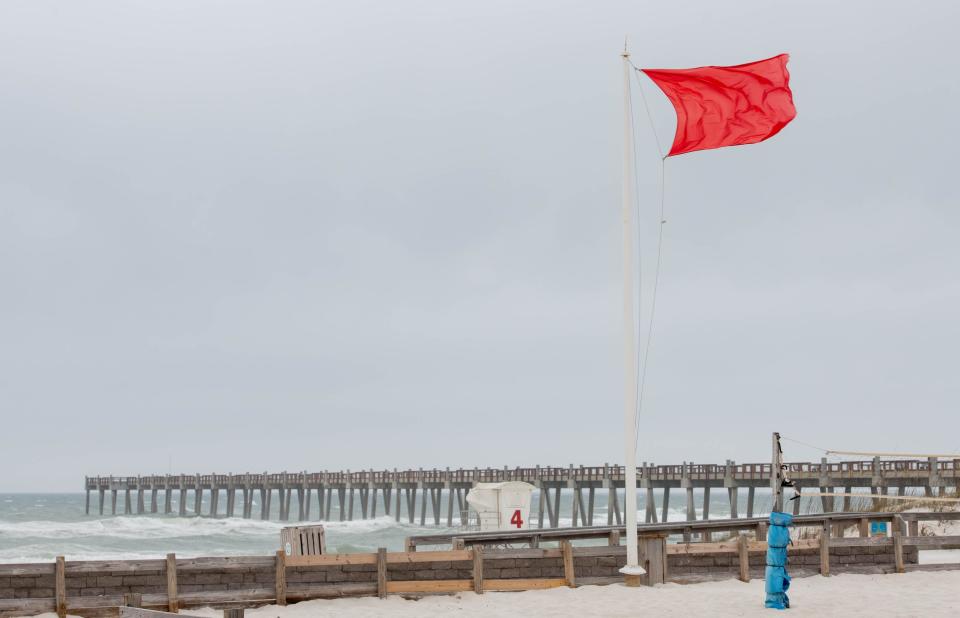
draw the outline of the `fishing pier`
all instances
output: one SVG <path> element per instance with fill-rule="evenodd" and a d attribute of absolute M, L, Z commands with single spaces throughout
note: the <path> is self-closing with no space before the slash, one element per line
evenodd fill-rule
<path fill-rule="evenodd" d="M 624 490 L 625 469 L 621 466 L 572 466 L 564 467 L 439 469 L 241 474 L 210 474 L 134 476 L 89 476 L 85 478 L 86 514 L 91 512 L 91 493 L 98 497 L 99 514 L 132 514 L 157 513 L 174 514 L 174 493 L 178 516 L 234 517 L 271 519 L 275 497 L 280 521 L 290 521 L 294 506 L 297 521 L 330 521 L 332 512 L 337 521 L 376 518 L 380 508 L 382 514 L 422 525 L 466 525 L 466 495 L 475 484 L 486 482 L 521 481 L 534 485 L 540 492 L 534 516 L 540 527 L 559 527 L 561 496 L 572 495 L 568 507 L 573 526 L 593 525 L 597 492 L 606 492 L 608 525 L 624 523 L 618 490 Z M 645 492 L 645 519 L 648 524 L 666 520 L 673 489 L 685 493 L 686 520 L 697 520 L 696 497 L 701 499 L 700 517 L 709 519 L 711 491 L 726 492 L 731 518 L 754 517 L 757 488 L 770 489 L 771 463 L 740 464 L 730 460 L 724 464 L 641 465 L 637 470 L 637 488 Z M 946 486 L 956 487 L 960 471 L 960 459 L 944 460 L 935 458 L 891 461 L 878 458 L 865 461 L 786 463 L 788 476 L 801 488 L 817 488 L 821 491 L 863 492 L 863 499 L 879 499 L 895 490 L 898 496 L 921 490 L 926 496 L 943 495 Z M 824 511 L 850 511 L 851 497 L 820 496 Z M 747 491 L 746 514 L 739 513 L 740 490 Z M 793 511 L 799 513 L 799 500 L 793 500 Z M 122 510 L 118 511 L 118 499 L 122 493 Z"/>

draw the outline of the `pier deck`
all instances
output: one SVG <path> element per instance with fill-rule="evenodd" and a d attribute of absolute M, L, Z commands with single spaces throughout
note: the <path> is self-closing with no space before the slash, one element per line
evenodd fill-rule
<path fill-rule="evenodd" d="M 623 522 L 617 490 L 625 488 L 623 466 L 573 466 L 563 467 L 384 470 L 285 473 L 124 476 L 89 476 L 85 478 L 86 512 L 91 513 L 91 493 L 97 494 L 100 515 L 105 514 L 108 493 L 110 514 L 158 513 L 162 501 L 165 514 L 173 514 L 175 493 L 178 516 L 253 517 L 256 504 L 260 520 L 271 518 L 273 498 L 277 497 L 279 520 L 291 520 L 291 507 L 296 505 L 296 520 L 330 521 L 334 504 L 339 521 L 377 517 L 379 507 L 382 514 L 413 523 L 451 526 L 466 523 L 466 495 L 477 482 L 525 481 L 540 489 L 534 517 L 541 528 L 559 526 L 561 496 L 571 492 L 570 514 L 573 526 L 592 525 L 597 491 L 607 491 L 607 525 Z M 687 521 L 697 519 L 694 490 L 701 490 L 701 518 L 708 520 L 711 488 L 727 491 L 731 518 L 739 518 L 739 489 L 747 489 L 746 518 L 754 515 L 756 489 L 770 487 L 771 463 L 720 464 L 641 465 L 638 469 L 637 488 L 646 491 L 646 522 L 666 521 L 672 488 L 685 491 Z M 877 499 L 894 488 L 899 496 L 909 490 L 922 490 L 927 496 L 942 495 L 948 486 L 956 488 L 960 470 L 960 460 L 873 460 L 865 461 L 788 463 L 788 473 L 798 486 L 845 493 L 866 488 Z M 834 510 L 834 497 L 822 497 L 824 511 Z M 850 510 L 851 497 L 843 497 L 841 511 Z M 121 493 L 123 497 L 122 511 L 116 504 Z M 799 501 L 793 501 L 795 511 L 799 512 Z M 209 499 L 203 512 L 205 494 Z M 318 511 L 310 515 L 314 503 Z"/>

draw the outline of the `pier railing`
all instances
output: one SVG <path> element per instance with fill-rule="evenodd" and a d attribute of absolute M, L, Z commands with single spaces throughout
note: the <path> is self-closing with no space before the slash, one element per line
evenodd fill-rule
<path fill-rule="evenodd" d="M 477 483 L 523 480 L 540 489 L 535 519 L 540 527 L 559 527 L 561 496 L 572 494 L 570 516 L 573 526 L 593 524 L 596 491 L 607 491 L 607 525 L 620 524 L 623 519 L 617 491 L 625 488 L 623 466 L 570 466 L 562 467 L 543 466 L 527 467 L 340 471 L 224 474 L 198 474 L 85 477 L 86 513 L 90 513 L 91 492 L 99 493 L 99 514 L 104 515 L 109 491 L 111 514 L 160 513 L 158 492 L 163 492 L 163 513 L 173 514 L 174 491 L 178 493 L 177 515 L 200 515 L 205 493 L 209 498 L 206 515 L 234 517 L 239 504 L 243 518 L 253 517 L 253 503 L 257 494 L 260 519 L 270 519 L 273 494 L 278 494 L 279 519 L 290 520 L 294 504 L 299 521 L 311 520 L 311 505 L 316 504 L 314 520 L 352 520 L 358 507 L 361 518 L 376 517 L 378 512 L 401 520 L 403 510 L 409 523 L 440 525 L 445 511 L 447 527 L 454 525 L 454 516 L 467 510 L 466 495 Z M 746 517 L 754 516 L 756 488 L 769 488 L 771 465 L 767 463 L 738 463 L 730 461 L 723 464 L 683 463 L 679 465 L 658 465 L 644 462 L 638 469 L 637 488 L 645 491 L 646 522 L 667 518 L 672 488 L 686 491 L 687 520 L 697 519 L 696 498 L 702 500 L 701 517 L 709 520 L 711 488 L 726 491 L 731 518 L 739 518 L 738 491 L 747 491 Z M 901 497 L 910 488 L 920 489 L 929 496 L 943 494 L 947 485 L 956 488 L 960 474 L 960 460 L 926 460 L 882 461 L 878 458 L 867 461 L 789 463 L 787 472 L 799 487 L 818 488 L 825 494 L 828 488 L 842 488 L 845 495 L 858 488 L 870 488 L 863 495 L 878 498 L 895 488 Z M 831 500 L 824 496 L 822 510 L 833 510 Z M 852 503 L 849 496 L 843 498 L 843 510 L 848 510 Z M 118 509 L 117 498 L 122 491 L 123 501 Z M 187 508 L 188 495 L 192 494 L 192 506 Z M 150 492 L 149 508 L 144 493 Z M 227 499 L 221 508 L 224 491 Z"/>

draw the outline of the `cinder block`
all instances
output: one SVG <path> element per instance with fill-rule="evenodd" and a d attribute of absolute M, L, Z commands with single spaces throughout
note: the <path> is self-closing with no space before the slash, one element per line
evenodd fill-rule
<path fill-rule="evenodd" d="M 196 583 L 202 585 L 217 584 L 221 583 L 220 574 L 201 574 L 196 577 Z M 127 583 L 126 578 L 125 579 L 125 583 Z"/>
<path fill-rule="evenodd" d="M 55 576 L 51 574 L 52 575 L 41 575 L 36 577 L 34 582 L 34 586 L 39 587 L 55 587 Z"/>
<path fill-rule="evenodd" d="M 123 585 L 123 577 L 117 576 L 102 576 L 97 578 L 97 584 L 99 587 L 118 586 Z"/>
<path fill-rule="evenodd" d="M 322 571 L 310 571 L 308 572 L 304 572 L 300 574 L 300 581 L 307 583 L 322 583 L 327 581 L 327 573 Z"/>

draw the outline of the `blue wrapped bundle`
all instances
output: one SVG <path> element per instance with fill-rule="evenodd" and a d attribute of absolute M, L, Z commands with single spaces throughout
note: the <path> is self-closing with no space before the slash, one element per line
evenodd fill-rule
<path fill-rule="evenodd" d="M 780 512 L 772 512 L 769 519 L 768 544 L 765 575 L 765 588 L 766 596 L 765 607 L 782 610 L 789 608 L 789 599 L 786 593 L 790 585 L 790 578 L 786 570 L 787 562 L 787 547 L 790 543 L 790 539 L 788 526 L 792 523 L 792 515 Z"/>

